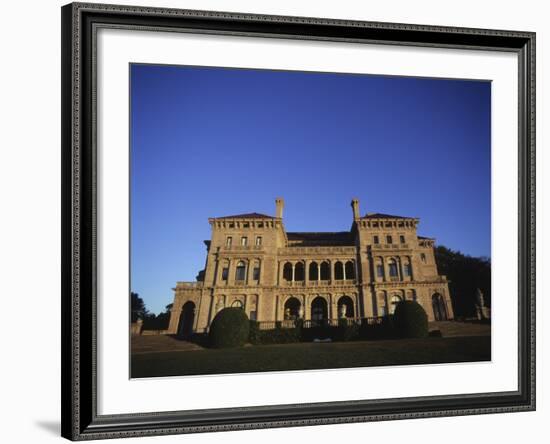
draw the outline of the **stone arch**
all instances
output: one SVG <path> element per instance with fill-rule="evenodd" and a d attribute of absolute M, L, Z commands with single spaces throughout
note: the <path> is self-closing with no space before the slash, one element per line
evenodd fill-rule
<path fill-rule="evenodd" d="M 330 266 L 328 262 L 327 261 L 323 261 L 320 266 L 320 280 L 330 280 Z"/>
<path fill-rule="evenodd" d="M 294 280 L 297 281 L 304 281 L 305 277 L 305 267 L 303 262 L 299 262 L 295 264 Z"/>
<path fill-rule="evenodd" d="M 196 306 L 193 301 L 187 301 L 182 307 L 178 328 L 178 336 L 183 337 L 188 337 L 192 335 L 194 327 L 195 316 Z"/>
<path fill-rule="evenodd" d="M 354 305 L 353 300 L 350 296 L 344 295 L 338 299 L 338 318 L 344 317 L 347 318 L 353 318 L 355 314 L 354 311 Z"/>
<path fill-rule="evenodd" d="M 302 305 L 300 300 L 293 296 L 289 296 L 284 303 L 284 307 L 283 311 L 284 315 L 284 320 L 295 320 L 301 317 L 301 311 Z"/>
<path fill-rule="evenodd" d="M 328 302 L 324 297 L 319 295 L 314 298 L 311 303 L 311 319 L 314 321 L 320 321 L 328 319 Z"/>
<path fill-rule="evenodd" d="M 355 279 L 355 269 L 354 262 L 352 261 L 347 261 L 345 264 L 345 274 L 346 280 L 351 280 Z"/>
<path fill-rule="evenodd" d="M 317 281 L 318 279 L 319 273 L 318 266 L 317 262 L 314 261 L 310 263 L 309 268 L 309 280 L 313 281 Z"/>
<path fill-rule="evenodd" d="M 390 304 L 389 308 L 390 312 L 390 314 L 393 314 L 398 303 L 402 301 L 403 299 L 401 292 L 395 292 L 391 294 L 389 302 Z"/>
<path fill-rule="evenodd" d="M 444 299 L 440 293 L 437 292 L 432 295 L 432 306 L 434 314 L 434 319 L 437 321 L 444 321 L 448 319 L 448 317 Z"/>
<path fill-rule="evenodd" d="M 337 280 L 343 280 L 344 278 L 344 266 L 342 262 L 340 261 L 336 261 L 334 265 L 334 279 Z"/>
<path fill-rule="evenodd" d="M 292 265 L 290 262 L 286 262 L 283 267 L 283 280 L 288 281 L 292 281 Z"/>

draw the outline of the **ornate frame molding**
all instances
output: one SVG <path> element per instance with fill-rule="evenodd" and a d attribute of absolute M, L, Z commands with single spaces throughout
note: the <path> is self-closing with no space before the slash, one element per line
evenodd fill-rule
<path fill-rule="evenodd" d="M 72 440 L 80 440 L 281 427 L 524 411 L 535 410 L 535 33 L 527 32 L 309 18 L 78 3 L 62 7 L 62 307 L 62 436 Z M 96 203 L 95 124 L 96 120 L 95 41 L 98 27 L 140 30 L 201 33 L 385 44 L 516 52 L 519 62 L 519 138 L 518 142 L 519 168 L 519 333 L 519 389 L 514 392 L 392 399 L 381 401 L 356 401 L 133 414 L 97 415 L 96 346 Z"/>

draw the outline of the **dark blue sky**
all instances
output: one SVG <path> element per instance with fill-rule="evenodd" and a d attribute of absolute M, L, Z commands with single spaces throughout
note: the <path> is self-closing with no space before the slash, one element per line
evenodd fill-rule
<path fill-rule="evenodd" d="M 209 217 L 251 212 L 274 214 L 274 198 L 281 195 L 285 200 L 284 220 L 287 231 L 347 231 L 352 224 L 351 198 L 359 197 L 361 213 L 374 212 L 420 217 L 419 234 L 437 238 L 437 243 L 474 256 L 490 256 L 490 122 L 491 82 L 359 75 L 148 65 L 131 65 L 131 288 L 141 295 L 150 311 L 159 312 L 174 298 L 171 289 L 178 280 L 192 280 L 204 265 L 206 249 L 202 241 L 210 238 Z"/>

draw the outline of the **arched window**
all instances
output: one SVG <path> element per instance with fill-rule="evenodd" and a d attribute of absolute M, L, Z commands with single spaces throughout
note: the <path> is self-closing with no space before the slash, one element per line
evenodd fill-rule
<path fill-rule="evenodd" d="M 397 263 L 396 262 L 394 259 L 390 259 L 389 263 L 388 261 L 389 269 L 389 273 L 390 277 L 397 277 L 398 275 Z"/>
<path fill-rule="evenodd" d="M 229 272 L 229 262 L 224 260 L 221 273 L 221 277 L 222 281 L 226 281 L 228 280 Z"/>
<path fill-rule="evenodd" d="M 295 264 L 295 270 L 294 277 L 295 281 L 304 281 L 305 276 L 304 265 L 302 262 L 299 262 Z"/>
<path fill-rule="evenodd" d="M 376 274 L 378 278 L 383 278 L 384 276 L 384 267 L 382 262 L 378 262 L 376 266 Z"/>
<path fill-rule="evenodd" d="M 284 265 L 283 270 L 283 280 L 288 281 L 292 281 L 292 265 L 290 262 L 286 262 Z"/>
<path fill-rule="evenodd" d="M 392 315 L 395 311 L 396 305 L 402 300 L 400 296 L 395 294 L 391 297 L 390 305 L 390 309 Z"/>
<path fill-rule="evenodd" d="M 330 280 L 330 267 L 328 262 L 323 262 L 321 263 L 320 272 L 320 279 L 323 280 Z"/>
<path fill-rule="evenodd" d="M 344 278 L 344 267 L 342 263 L 343 262 L 338 261 L 335 263 L 334 274 L 335 274 L 334 279 L 337 280 L 343 280 Z"/>
<path fill-rule="evenodd" d="M 245 280 L 246 272 L 246 266 L 244 262 L 243 261 L 239 261 L 236 268 L 235 280 L 238 281 L 243 281 Z"/>
<path fill-rule="evenodd" d="M 284 320 L 297 320 L 300 316 L 300 310 L 301 304 L 298 299 L 294 297 L 290 297 L 284 304 Z"/>
<path fill-rule="evenodd" d="M 346 280 L 356 279 L 355 278 L 355 269 L 353 261 L 347 261 L 345 265 L 345 274 Z"/>
<path fill-rule="evenodd" d="M 315 262 L 311 262 L 309 268 L 309 280 L 316 281 L 318 280 L 318 264 Z"/>

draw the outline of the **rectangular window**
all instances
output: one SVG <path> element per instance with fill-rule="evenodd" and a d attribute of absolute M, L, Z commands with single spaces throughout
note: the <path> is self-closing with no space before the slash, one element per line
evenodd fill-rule
<path fill-rule="evenodd" d="M 227 281 L 229 272 L 229 268 L 228 267 L 224 267 L 222 271 L 222 279 L 223 281 Z"/>
<path fill-rule="evenodd" d="M 261 236 L 257 236 L 256 239 L 256 246 L 261 246 L 262 244 L 262 238 Z"/>
<path fill-rule="evenodd" d="M 404 235 L 400 235 L 400 243 L 403 244 L 405 243 L 405 237 Z"/>
<path fill-rule="evenodd" d="M 386 236 L 386 240 L 387 244 L 392 244 L 393 242 L 392 237 L 393 236 L 390 235 Z"/>
<path fill-rule="evenodd" d="M 383 265 L 379 264 L 377 266 L 377 275 L 378 277 L 382 277 L 384 276 L 384 272 Z"/>
<path fill-rule="evenodd" d="M 232 237 L 230 236 L 228 236 L 226 240 L 226 247 L 231 247 L 232 243 Z"/>
<path fill-rule="evenodd" d="M 247 237 L 242 237 L 241 240 L 241 246 L 246 246 L 247 244 Z"/>
<path fill-rule="evenodd" d="M 260 267 L 255 267 L 253 270 L 253 280 L 254 280 L 258 281 L 260 278 Z"/>
<path fill-rule="evenodd" d="M 373 243 L 375 244 L 379 244 L 379 236 L 377 235 L 376 234 L 373 238 Z"/>
<path fill-rule="evenodd" d="M 404 272 L 405 276 L 411 276 L 411 264 L 405 264 L 404 268 Z"/>

